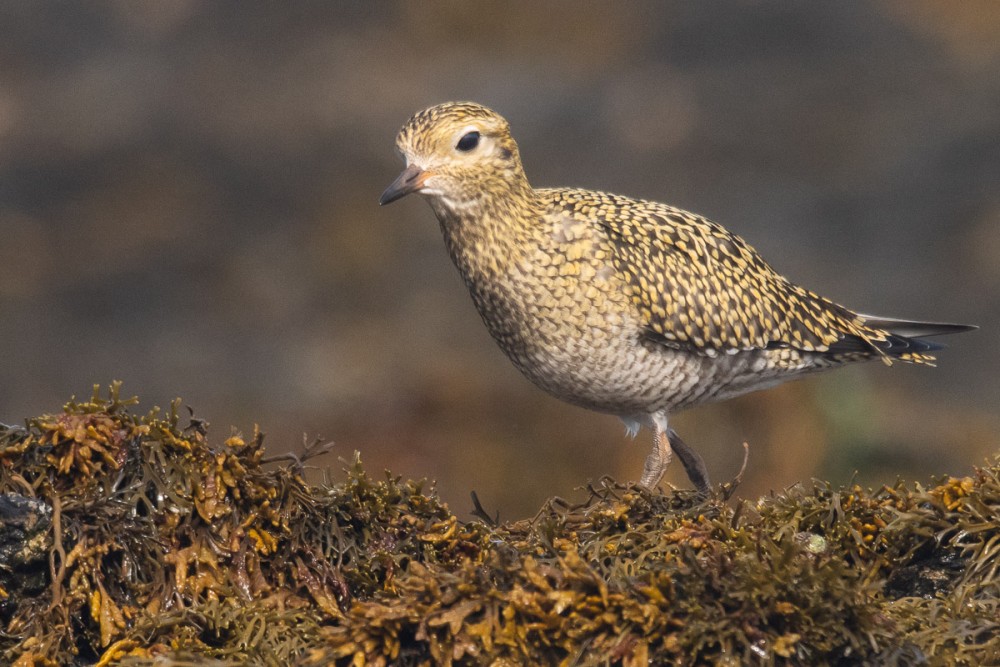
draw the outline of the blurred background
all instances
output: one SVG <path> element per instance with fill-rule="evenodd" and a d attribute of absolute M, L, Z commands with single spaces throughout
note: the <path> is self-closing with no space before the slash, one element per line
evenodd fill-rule
<path fill-rule="evenodd" d="M 579 185 L 665 201 L 706 215 L 740 234 L 789 278 L 864 313 L 979 324 L 982 330 L 951 339 L 937 369 L 874 363 L 678 415 L 672 423 L 704 456 L 717 482 L 737 473 L 746 439 L 752 451 L 742 495 L 751 496 L 816 476 L 873 485 L 937 473 L 965 474 L 1000 449 L 1000 8 L 994 0 L 822 3 L 732 2 L 227 2 L 106 0 L 90 2 L 6 2 L 0 9 L 0 421 L 17 423 L 117 378 L 149 408 L 180 396 L 211 424 L 215 442 L 259 423 L 273 452 L 294 449 L 317 435 L 337 442 L 329 466 L 359 450 L 370 471 L 433 479 L 458 515 L 468 517 L 470 489 L 506 519 L 531 515 L 548 496 L 583 497 L 575 488 L 604 474 L 636 480 L 651 442 L 647 431 L 631 442 L 617 419 L 561 404 L 523 379 L 491 341 L 447 255 L 433 214 L 418 197 L 379 209 L 377 197 L 403 166 L 394 150 L 395 133 L 412 112 L 442 101 L 465 98 L 490 105 L 508 118 L 535 186 Z M 678 464 L 667 480 L 687 485 Z"/>

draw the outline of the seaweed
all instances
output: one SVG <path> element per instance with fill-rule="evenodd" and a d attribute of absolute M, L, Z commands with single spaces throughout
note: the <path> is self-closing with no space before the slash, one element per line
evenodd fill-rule
<path fill-rule="evenodd" d="M 458 519 L 427 482 L 367 474 L 356 452 L 338 482 L 311 485 L 303 478 L 304 460 L 330 449 L 330 443 L 310 442 L 300 454 L 268 458 L 258 428 L 248 438 L 233 430 L 218 444 L 210 442 L 208 424 L 182 412 L 180 402 L 141 414 L 115 383 L 84 401 L 70 401 L 60 413 L 29 419 L 24 427 L 0 426 L 0 661 L 16 665 L 460 665 L 832 664 L 995 664 L 1000 658 L 1000 458 L 962 478 L 944 477 L 923 485 L 902 482 L 873 489 L 814 481 L 754 500 L 729 500 L 731 490 L 706 499 L 686 491 L 654 492 L 605 478 L 585 487 L 578 501 L 553 498 L 531 519 L 500 522 L 475 499 L 471 520 Z"/>

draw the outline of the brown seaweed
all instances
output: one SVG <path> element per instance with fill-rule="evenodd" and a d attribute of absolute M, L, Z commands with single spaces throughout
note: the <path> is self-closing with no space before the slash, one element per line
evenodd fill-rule
<path fill-rule="evenodd" d="M 604 479 L 587 487 L 578 503 L 552 498 L 530 521 L 498 522 L 477 503 L 476 520 L 460 520 L 425 482 L 369 476 L 356 454 L 337 483 L 313 486 L 303 479 L 301 458 L 329 448 L 317 443 L 287 463 L 264 457 L 263 435 L 231 433 L 219 444 L 210 443 L 206 423 L 179 417 L 179 404 L 141 414 L 115 383 L 105 395 L 68 403 L 61 413 L 28 420 L 24 429 L 0 425 L 0 662 L 17 665 L 342 665 L 951 664 L 996 664 L 1000 657 L 1000 459 L 963 477 L 870 489 L 813 482 L 754 500 L 702 499 L 688 492 L 656 493 Z"/>

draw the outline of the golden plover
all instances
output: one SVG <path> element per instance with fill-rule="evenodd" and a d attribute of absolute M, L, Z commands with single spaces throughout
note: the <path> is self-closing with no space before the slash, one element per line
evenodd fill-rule
<path fill-rule="evenodd" d="M 934 359 L 927 353 L 940 347 L 924 338 L 974 329 L 966 325 L 906 321 L 857 313 L 790 282 L 771 268 L 746 241 L 706 218 L 668 205 L 582 189 L 535 189 L 529 184 L 506 119 L 476 103 L 444 103 L 416 113 L 403 127 L 395 143 L 407 166 L 379 199 L 383 205 L 415 192 L 427 198 L 440 223 L 446 246 L 493 338 L 521 372 L 542 389 L 570 403 L 619 416 L 633 436 L 643 424 L 654 432 L 654 446 L 645 463 L 640 485 L 656 488 L 674 452 L 699 491 L 706 492 L 710 485 L 703 460 L 668 427 L 668 417 L 679 410 L 765 388 L 808 373 L 870 359 L 928 364 Z"/>

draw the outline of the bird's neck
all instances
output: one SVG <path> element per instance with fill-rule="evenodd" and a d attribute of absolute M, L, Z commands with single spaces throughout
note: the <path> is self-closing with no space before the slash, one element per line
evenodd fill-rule
<path fill-rule="evenodd" d="M 542 210 L 537 194 L 525 181 L 503 189 L 481 189 L 475 196 L 463 198 L 458 202 L 438 197 L 430 200 L 440 224 L 450 255 L 468 285 L 481 284 L 481 278 L 503 276 L 530 251 L 533 226 L 537 227 Z"/>

